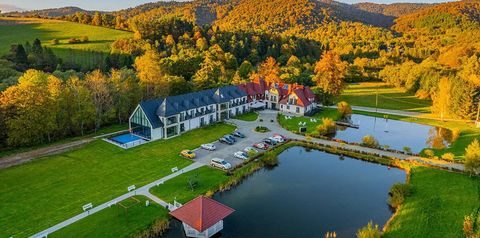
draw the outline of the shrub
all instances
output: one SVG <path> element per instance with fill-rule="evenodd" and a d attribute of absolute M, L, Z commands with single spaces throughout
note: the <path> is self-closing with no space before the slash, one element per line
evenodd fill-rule
<path fill-rule="evenodd" d="M 397 208 L 401 205 L 402 205 L 405 200 L 405 198 L 411 194 L 411 190 L 409 184 L 397 183 L 390 188 L 388 202 L 390 206 L 396 209 Z"/>
<path fill-rule="evenodd" d="M 425 155 L 429 158 L 433 158 L 435 155 L 434 151 L 430 149 L 426 149 L 424 152 Z"/>
<path fill-rule="evenodd" d="M 367 135 L 362 138 L 362 145 L 365 146 L 373 148 L 378 148 L 379 144 L 377 140 L 371 135 Z"/>
<path fill-rule="evenodd" d="M 59 44 L 59 40 L 57 39 L 52 39 L 51 41 L 51 45 L 58 45 Z"/>
<path fill-rule="evenodd" d="M 268 151 L 266 152 L 265 152 L 262 158 L 262 162 L 265 163 L 263 164 L 269 167 L 273 167 L 277 165 L 278 165 L 278 159 L 277 154 L 273 151 Z"/>
<path fill-rule="evenodd" d="M 133 237 L 138 238 L 145 238 L 158 237 L 160 236 L 168 229 L 169 225 L 169 221 L 165 219 L 158 219 L 154 221 L 154 222 L 150 227 L 143 231 L 133 236 Z"/>
<path fill-rule="evenodd" d="M 441 156 L 442 159 L 448 161 L 452 161 L 450 162 L 454 161 L 455 155 L 452 153 L 446 153 Z"/>
<path fill-rule="evenodd" d="M 77 38 L 70 38 L 68 41 L 69 44 L 75 44 L 80 43 L 80 40 Z"/>
<path fill-rule="evenodd" d="M 344 101 L 337 103 L 337 109 L 339 113 L 342 118 L 346 117 L 352 114 L 352 109 L 350 105 L 346 102 Z"/>
<path fill-rule="evenodd" d="M 271 130 L 266 127 L 262 126 L 257 126 L 255 129 L 256 133 L 257 132 L 265 133 L 270 131 Z"/>
<path fill-rule="evenodd" d="M 403 146 L 403 151 L 406 153 L 412 153 L 412 151 L 410 147 L 406 146 L 404 148 Z"/>
<path fill-rule="evenodd" d="M 466 171 L 472 173 L 472 174 L 480 172 L 480 145 L 477 139 L 475 139 L 465 150 L 465 167 Z"/>
<path fill-rule="evenodd" d="M 451 141 L 452 143 L 456 141 L 459 137 L 461 132 L 460 129 L 456 128 L 455 128 L 451 130 L 452 135 L 451 137 Z"/>
<path fill-rule="evenodd" d="M 335 123 L 332 119 L 328 118 L 322 118 L 322 124 L 316 127 L 316 130 L 319 136 L 321 136 L 330 135 L 335 133 L 337 128 Z"/>
<path fill-rule="evenodd" d="M 89 42 L 89 40 L 88 36 L 82 36 L 81 38 L 81 42 L 85 43 L 88 42 Z"/>
<path fill-rule="evenodd" d="M 373 225 L 373 223 L 374 222 L 370 221 L 367 226 L 362 228 L 357 231 L 356 236 L 358 238 L 379 238 L 381 237 L 381 233 L 377 224 Z"/>

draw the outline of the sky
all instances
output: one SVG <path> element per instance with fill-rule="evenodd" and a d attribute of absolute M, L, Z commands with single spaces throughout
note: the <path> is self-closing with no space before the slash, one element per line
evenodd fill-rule
<path fill-rule="evenodd" d="M 96 10 L 109 11 L 122 9 L 139 5 L 145 3 L 151 2 L 157 0 L 0 0 L 0 5 L 3 4 L 13 5 L 21 8 L 29 10 L 61 7 L 68 6 L 76 6 L 88 10 Z M 421 3 L 425 2 L 427 3 L 444 2 L 447 0 L 339 0 L 340 2 L 351 3 L 366 2 L 366 1 L 378 3 L 408 2 L 412 2 Z"/>

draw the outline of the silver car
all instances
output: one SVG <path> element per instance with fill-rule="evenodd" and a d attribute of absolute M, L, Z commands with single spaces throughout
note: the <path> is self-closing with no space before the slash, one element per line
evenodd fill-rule
<path fill-rule="evenodd" d="M 222 159 L 217 158 L 213 158 L 211 161 L 211 166 L 219 168 L 226 170 L 231 169 L 231 164 Z"/>
<path fill-rule="evenodd" d="M 216 146 L 214 144 L 210 143 L 208 144 L 203 144 L 202 143 L 201 148 L 207 150 L 212 151 L 216 150 Z"/>

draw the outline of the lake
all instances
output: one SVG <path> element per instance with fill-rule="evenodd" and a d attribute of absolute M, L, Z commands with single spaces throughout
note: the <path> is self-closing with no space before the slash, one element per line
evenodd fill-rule
<path fill-rule="evenodd" d="M 219 237 L 245 238 L 268 237 L 323 237 L 327 231 L 335 231 L 339 237 L 354 237 L 357 230 L 365 225 L 371 220 L 382 227 L 392 214 L 387 202 L 389 189 L 394 183 L 405 182 L 406 175 L 403 170 L 388 167 L 346 157 L 341 160 L 339 156 L 315 150 L 309 150 L 302 147 L 292 147 L 279 155 L 279 165 L 270 169 L 262 169 L 246 179 L 236 187 L 231 190 L 214 195 L 214 199 L 235 209 L 235 212 L 224 220 L 224 229 Z M 174 228 L 165 237 L 182 237 L 177 224 L 173 223 Z"/>
<path fill-rule="evenodd" d="M 341 127 L 339 127 L 334 137 L 348 142 L 354 142 L 361 143 L 364 136 L 368 135 L 372 135 L 379 141 L 380 145 L 387 145 L 393 149 L 402 150 L 406 146 L 411 148 L 412 152 L 418 153 L 425 148 L 442 148 L 447 147 L 450 145 L 452 138 L 452 134 L 450 130 L 443 128 L 420 124 L 411 122 L 407 122 L 382 118 L 378 118 L 364 115 L 353 114 L 351 117 L 351 122 L 360 126 L 360 129 Z"/>

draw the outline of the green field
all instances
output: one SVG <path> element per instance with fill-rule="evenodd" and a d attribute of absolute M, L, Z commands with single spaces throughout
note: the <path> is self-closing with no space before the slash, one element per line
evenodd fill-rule
<path fill-rule="evenodd" d="M 412 169 L 410 184 L 411 183 L 413 191 L 411 196 L 407 198 L 385 233 L 383 237 L 414 237 L 418 238 L 429 237 L 465 237 L 462 230 L 464 216 L 469 214 L 480 208 L 480 178 L 438 170 L 421 167 Z"/>
<path fill-rule="evenodd" d="M 423 124 L 441 127 L 446 128 L 452 130 L 459 130 L 460 134 L 458 138 L 450 147 L 443 149 L 432 149 L 435 153 L 435 155 L 439 157 L 445 153 L 449 152 L 454 154 L 459 161 L 464 157 L 465 149 L 475 138 L 480 140 L 480 129 L 475 127 L 473 124 L 468 124 L 463 122 L 447 121 L 443 122 L 441 121 L 423 118 L 416 118 L 400 116 L 392 115 L 387 115 L 391 119 L 398 120 Z M 367 112 L 359 111 L 354 111 L 355 114 L 359 114 L 378 117 L 383 118 L 385 114 Z"/>
<path fill-rule="evenodd" d="M 247 112 L 249 113 L 242 114 L 234 117 L 233 119 L 236 119 L 246 121 L 256 121 L 258 118 L 258 113 L 256 112 Z"/>
<path fill-rule="evenodd" d="M 396 110 L 412 111 L 415 112 L 429 113 L 432 104 L 431 100 L 426 100 L 420 99 L 411 94 L 405 92 L 400 89 L 392 87 L 385 83 L 379 82 L 367 82 L 363 83 L 349 84 L 337 101 L 345 101 L 354 106 L 370 107 L 375 108 L 376 104 L 376 95 L 378 91 L 378 108 Z"/>
<path fill-rule="evenodd" d="M 6 169 L 0 171 L 0 228 L 0 237 L 24 237 L 38 232 L 81 212 L 81 206 L 91 202 L 94 206 L 110 200 L 127 192 L 127 187 L 134 184 L 139 187 L 171 173 L 170 169 L 176 166 L 181 168 L 186 166 L 192 162 L 177 155 L 183 149 L 193 149 L 204 143 L 212 141 L 227 133 L 231 133 L 235 128 L 225 124 L 219 124 L 188 132 L 180 136 L 167 140 L 157 141 L 127 150 L 122 149 L 101 140 L 97 140 L 80 149 L 39 160 L 27 164 Z"/>
<path fill-rule="evenodd" d="M 334 120 L 338 120 L 339 118 L 339 114 L 337 110 L 338 109 L 324 108 L 319 112 L 310 117 L 293 117 L 293 115 L 291 119 L 286 119 L 284 115 L 280 115 L 279 120 L 278 120 L 280 125 L 284 128 L 291 131 L 295 131 L 298 132 L 300 127 L 298 124 L 301 122 L 306 122 L 307 133 L 311 133 L 315 131 L 316 127 L 321 124 L 322 124 L 322 118 L 330 118 Z M 315 118 L 318 122 L 314 122 L 310 121 L 310 118 Z"/>
<path fill-rule="evenodd" d="M 0 56 L 6 54 L 10 49 L 11 44 L 24 43 L 28 41 L 31 43 L 37 38 L 41 40 L 43 46 L 51 47 L 60 58 L 88 57 L 88 51 L 110 53 L 110 46 L 112 42 L 118 39 L 131 37 L 132 33 L 128 32 L 82 24 L 55 20 L 35 19 L 9 18 L 0 18 Z M 85 35 L 89 38 L 89 42 L 76 44 L 68 44 L 68 39 L 73 38 L 80 38 Z M 57 45 L 51 45 L 51 39 L 57 39 L 61 42 Z"/>
<path fill-rule="evenodd" d="M 221 183 L 225 182 L 228 178 L 225 172 L 205 166 L 184 174 L 183 174 L 165 182 L 163 185 L 160 185 L 151 189 L 150 192 L 165 201 L 171 203 L 176 199 L 179 203 L 185 203 L 209 191 L 215 191 Z M 188 181 L 196 181 L 196 185 L 192 191 Z"/>
<path fill-rule="evenodd" d="M 165 208 L 151 201 L 148 207 L 145 206 L 145 202 L 148 198 L 141 196 L 136 196 L 135 199 L 132 198 L 122 201 L 121 204 L 128 208 L 127 210 L 119 205 L 115 205 L 74 223 L 56 232 L 49 235 L 48 237 L 74 237 L 78 238 L 85 237 L 111 238 L 124 237 L 129 237 L 148 228 L 156 219 L 168 219 L 168 210 Z"/>

